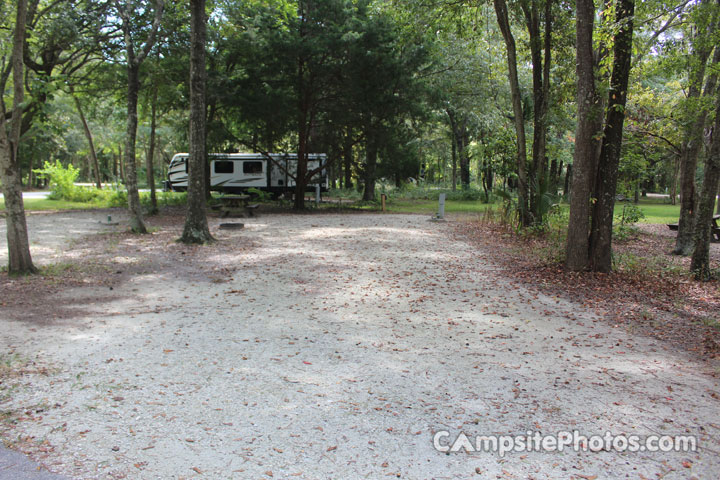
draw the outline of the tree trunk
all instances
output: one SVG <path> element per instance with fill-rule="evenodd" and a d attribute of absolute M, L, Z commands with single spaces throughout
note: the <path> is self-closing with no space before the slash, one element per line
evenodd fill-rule
<path fill-rule="evenodd" d="M 680 157 L 676 158 L 673 173 L 672 183 L 671 190 L 671 204 L 676 206 L 677 200 L 677 194 L 678 180 L 681 162 L 680 161 Z"/>
<path fill-rule="evenodd" d="M 164 0 L 156 0 L 153 24 L 141 50 L 136 52 L 132 34 L 131 18 L 134 13 L 129 3 L 119 8 L 118 13 L 122 19 L 122 27 L 125 44 L 127 67 L 127 120 L 124 163 L 125 184 L 127 189 L 131 231 L 137 233 L 146 234 L 147 230 L 143 222 L 141 204 L 137 184 L 136 145 L 137 126 L 138 122 L 137 108 L 140 85 L 139 72 L 140 66 L 149 53 L 155 43 L 155 39 L 162 17 L 164 4 Z"/>
<path fill-rule="evenodd" d="M 610 272 L 612 267 L 612 233 L 614 206 L 623 133 L 629 76 L 631 67 L 634 8 L 634 0 L 619 0 L 616 9 L 616 23 L 621 26 L 615 36 L 613 50 L 614 57 L 606 120 L 596 183 L 596 200 L 593 211 L 590 241 L 590 267 L 592 271 Z"/>
<path fill-rule="evenodd" d="M 138 96 L 140 86 L 139 77 L 139 66 L 133 61 L 129 61 L 127 71 L 128 78 L 127 93 L 127 118 L 124 161 L 125 184 L 127 190 L 129 213 L 130 228 L 135 233 L 146 234 L 147 230 L 144 224 L 141 203 L 137 183 L 136 146 L 136 140 L 138 120 L 137 110 Z"/>
<path fill-rule="evenodd" d="M 457 182 L 457 152 L 458 140 L 456 136 L 457 132 L 453 125 L 452 138 L 451 152 L 452 182 L 451 187 L 453 192 L 456 190 Z"/>
<path fill-rule="evenodd" d="M 551 54 L 552 0 L 545 0 L 545 29 L 544 36 L 541 35 L 540 26 L 540 20 L 538 0 L 532 0 L 529 6 L 527 2 L 521 2 L 529 35 L 532 66 L 534 109 L 534 126 L 531 168 L 529 174 L 531 191 L 530 200 L 530 209 L 533 223 L 538 224 L 543 222 L 540 208 L 541 202 L 542 186 L 545 181 L 546 160 L 547 112 L 549 92 L 549 81 Z"/>
<path fill-rule="evenodd" d="M 305 192 L 306 182 L 308 145 L 307 145 L 309 129 L 308 121 L 310 108 L 309 99 L 310 93 L 307 91 L 311 88 L 306 83 L 306 60 L 302 55 L 298 58 L 297 71 L 298 115 L 297 120 L 298 144 L 296 179 L 294 206 L 294 210 L 304 210 L 305 206 Z M 301 37 L 303 36 L 302 25 L 301 27 Z M 302 14 L 302 6 L 300 6 L 300 14 Z"/>
<path fill-rule="evenodd" d="M 675 247 L 673 253 L 679 255 L 690 255 L 694 247 L 694 240 L 693 229 L 696 224 L 695 213 L 697 200 L 696 183 L 697 157 L 702 147 L 703 139 L 702 137 L 707 118 L 707 109 L 700 107 L 694 114 L 694 118 L 687 127 L 685 134 L 685 139 L 681 147 L 681 208 Z M 714 72 L 708 75 L 702 96 L 700 90 L 706 69 L 706 64 L 711 50 L 703 46 L 694 60 L 698 62 L 693 73 L 688 93 L 688 100 L 698 100 L 702 97 L 709 97 L 715 94 L 715 87 L 717 80 L 717 76 Z M 720 48 L 716 48 L 712 63 L 713 67 L 720 62 Z"/>
<path fill-rule="evenodd" d="M 122 145 L 118 145 L 118 167 L 120 179 L 123 185 L 126 185 L 126 180 L 124 162 L 124 157 Z"/>
<path fill-rule="evenodd" d="M 22 124 L 22 105 L 24 98 L 23 67 L 23 51 L 26 34 L 27 0 L 18 0 L 11 62 L 13 83 L 13 105 L 8 129 L 6 128 L 7 118 L 4 100 L 0 97 L 0 173 L 5 201 L 6 215 L 8 254 L 8 274 L 25 274 L 38 272 L 33 264 L 30 252 L 27 226 L 22 195 L 22 189 L 20 167 L 17 156 Z M 0 91 L 6 90 L 2 84 Z"/>
<path fill-rule="evenodd" d="M 205 97 L 206 81 L 205 55 L 206 37 L 206 23 L 205 0 L 191 0 L 191 38 L 190 81 L 190 142 L 187 208 L 184 229 L 180 241 L 184 243 L 202 244 L 213 240 L 208 227 L 205 205 L 206 205 L 204 180 L 204 170 L 206 162 L 206 101 Z"/>
<path fill-rule="evenodd" d="M 305 210 L 305 196 L 307 165 L 307 141 L 305 120 L 305 115 L 301 112 L 299 126 L 299 146 L 297 156 L 297 163 L 296 180 L 294 204 L 294 210 Z"/>
<path fill-rule="evenodd" d="M 712 219 L 716 194 L 720 180 L 720 98 L 718 98 L 716 106 L 713 138 L 707 160 L 705 164 L 703 186 L 702 193 L 696 217 L 696 222 L 694 236 L 694 249 L 691 260 L 691 271 L 697 280 L 709 280 L 711 276 L 709 252 L 712 235 Z"/>
<path fill-rule="evenodd" d="M 515 41 L 511 31 L 508 14 L 506 0 L 494 0 L 494 6 L 499 26 L 506 44 L 509 82 L 510 86 L 517 142 L 518 207 L 520 223 L 524 226 L 530 225 L 530 217 L 528 213 L 528 185 L 526 169 L 527 153 L 524 119 L 517 69 L 517 61 Z"/>
<path fill-rule="evenodd" d="M 71 88 L 70 93 L 74 100 L 83 127 L 84 133 L 88 142 L 89 152 L 89 157 L 94 175 L 95 182 L 98 189 L 102 189 L 102 184 L 99 164 L 95 148 L 92 134 L 90 130 L 80 102 L 79 100 Z"/>
<path fill-rule="evenodd" d="M 353 187 L 352 180 L 352 173 L 353 153 L 352 128 L 347 126 L 347 131 L 345 136 L 345 140 L 343 153 L 344 161 L 344 188 L 349 189 Z"/>
<path fill-rule="evenodd" d="M 570 190 L 570 179 L 572 175 L 572 172 L 573 164 L 568 164 L 566 167 L 566 171 L 564 179 L 563 194 L 565 198 L 569 198 Z"/>
<path fill-rule="evenodd" d="M 153 96 L 151 106 L 151 118 L 149 146 L 146 158 L 146 172 L 147 182 L 150 190 L 151 208 L 150 214 L 154 214 L 158 212 L 158 207 L 156 194 L 154 170 L 154 162 L 156 142 L 156 125 L 157 103 L 157 86 L 154 86 L 153 91 Z"/>
<path fill-rule="evenodd" d="M 468 116 L 463 113 L 457 126 L 457 139 L 458 143 L 457 154 L 459 162 L 460 172 L 460 182 L 463 190 L 468 189 L 470 185 L 470 160 L 468 148 L 470 144 L 468 128 Z"/>
<path fill-rule="evenodd" d="M 375 189 L 377 157 L 377 148 L 375 139 L 369 130 L 366 134 L 366 159 L 364 171 L 364 182 L 363 201 L 375 201 Z"/>
<path fill-rule="evenodd" d="M 570 188 L 570 209 L 566 251 L 566 268 L 576 271 L 587 269 L 589 261 L 589 234 L 590 200 L 596 164 L 596 149 L 592 139 L 597 133 L 598 118 L 601 117 L 600 103 L 595 84 L 595 64 L 593 50 L 593 35 L 595 8 L 592 0 L 577 0 L 576 29 L 576 61 L 578 117 L 575 138 L 575 146 L 574 161 L 567 171 L 568 176 L 572 173 Z"/>

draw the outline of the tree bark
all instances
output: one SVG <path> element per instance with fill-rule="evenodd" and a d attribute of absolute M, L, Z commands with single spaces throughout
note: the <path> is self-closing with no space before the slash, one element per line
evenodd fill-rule
<path fill-rule="evenodd" d="M 456 191 L 457 181 L 457 146 L 458 148 L 457 130 L 454 119 L 453 115 L 449 111 L 448 114 L 450 119 L 451 127 L 451 164 L 452 180 L 451 187 L 452 191 Z"/>
<path fill-rule="evenodd" d="M 596 127 L 601 117 L 600 102 L 595 83 L 595 63 L 593 49 L 593 35 L 595 10 L 593 0 L 577 0 L 576 27 L 576 61 L 578 117 L 575 138 L 574 162 L 568 169 L 568 176 L 572 172 L 570 187 L 570 209 L 566 251 L 566 268 L 576 271 L 587 269 L 589 261 L 589 234 L 590 200 L 596 164 L 596 149 L 592 139 L 597 133 Z"/>
<path fill-rule="evenodd" d="M 296 86 L 298 98 L 297 124 L 298 144 L 296 177 L 295 182 L 294 210 L 305 210 L 305 190 L 307 182 L 306 176 L 307 170 L 308 139 L 310 126 L 309 121 L 311 114 L 310 110 L 311 106 L 312 86 L 308 84 L 306 77 L 308 67 L 306 58 L 302 52 L 297 58 L 296 81 Z M 305 41 L 306 31 L 304 22 L 308 22 L 305 2 L 298 2 L 298 15 L 300 19 L 299 34 L 301 41 Z"/>
<path fill-rule="evenodd" d="M 154 214 L 158 212 L 158 208 L 155 184 L 154 167 L 154 162 L 156 142 L 157 90 L 157 86 L 154 86 L 151 107 L 151 116 L 150 135 L 148 152 L 146 158 L 146 176 L 148 185 L 150 190 L 151 208 L 151 214 Z"/>
<path fill-rule="evenodd" d="M 685 139 L 681 147 L 680 161 L 681 169 L 681 208 L 675 247 L 672 253 L 686 256 L 692 253 L 694 245 L 694 238 L 693 229 L 696 224 L 695 215 L 697 200 L 696 181 L 697 159 L 703 143 L 703 133 L 707 118 L 707 108 L 691 106 L 693 119 L 689 122 L 684 133 Z M 691 74 L 691 81 L 688 90 L 688 101 L 699 101 L 703 98 L 710 98 L 715 92 L 715 86 L 717 82 L 717 74 L 713 72 L 707 77 L 704 90 L 700 90 L 705 74 L 707 61 L 712 47 L 701 45 L 697 55 L 694 59 L 697 63 L 694 70 Z M 720 48 L 716 48 L 712 63 L 713 67 L 720 62 Z"/>
<path fill-rule="evenodd" d="M 144 224 L 141 203 L 137 183 L 136 146 L 136 140 L 138 120 L 137 109 L 139 87 L 139 66 L 132 62 L 128 62 L 127 75 L 128 82 L 127 89 L 127 117 L 124 158 L 123 162 L 125 177 L 124 179 L 127 191 L 129 212 L 130 214 L 130 228 L 135 233 L 146 234 L 147 230 Z"/>
<path fill-rule="evenodd" d="M 96 184 L 96 188 L 101 189 L 102 185 L 99 164 L 92 134 L 83 111 L 80 101 L 74 93 L 72 87 L 71 88 L 70 92 L 75 103 L 83 128 L 84 133 L 88 142 L 90 160 Z"/>
<path fill-rule="evenodd" d="M 347 131 L 345 135 L 345 139 L 343 152 L 344 162 L 344 188 L 349 189 L 353 187 L 352 180 L 353 147 L 352 134 L 352 128 L 348 126 Z"/>
<path fill-rule="evenodd" d="M 205 205 L 204 167 L 206 163 L 206 56 L 205 52 L 206 42 L 206 25 L 207 19 L 205 10 L 206 0 L 191 0 L 191 38 L 190 81 L 190 143 L 187 210 L 183 234 L 180 239 L 183 243 L 203 244 L 213 240 L 208 227 Z"/>
<path fill-rule="evenodd" d="M 606 120 L 596 183 L 596 200 L 593 211 L 590 241 L 590 270 L 601 272 L 610 272 L 612 268 L 612 233 L 614 206 L 623 133 L 629 76 L 631 67 L 634 8 L 634 0 L 619 0 L 616 6 L 616 22 L 620 27 L 614 38 L 613 55 L 613 65 Z"/>
<path fill-rule="evenodd" d="M 375 139 L 369 129 L 366 135 L 366 160 L 363 173 L 364 179 L 363 201 L 375 201 L 375 196 L 376 167 L 377 165 L 377 145 Z"/>
<path fill-rule="evenodd" d="M 28 232 L 22 196 L 22 188 L 20 167 L 17 156 L 22 124 L 22 105 L 24 98 L 23 67 L 23 54 L 26 35 L 27 0 L 18 0 L 11 62 L 13 83 L 13 105 L 9 122 L 9 128 L 6 128 L 7 118 L 4 100 L 0 96 L 0 178 L 2 182 L 6 211 L 6 215 L 8 254 L 8 274 L 25 274 L 38 272 L 32 261 L 29 247 Z M 0 92 L 5 90 L 4 80 L 0 86 Z"/>
<path fill-rule="evenodd" d="M 518 186 L 518 207 L 520 223 L 524 226 L 530 225 L 530 217 L 528 213 L 528 185 L 526 169 L 527 153 L 524 119 L 517 69 L 517 58 L 515 41 L 511 31 L 508 14 L 506 0 L 493 0 L 499 27 L 506 45 L 507 54 L 508 72 L 517 141 L 517 164 Z"/>
<path fill-rule="evenodd" d="M 720 97 L 718 97 L 715 113 L 715 120 L 713 130 L 713 137 L 709 153 L 705 164 L 703 186 L 702 193 L 697 212 L 694 236 L 694 248 L 691 260 L 691 271 L 697 280 L 709 280 L 711 276 L 709 252 L 712 233 L 712 219 L 716 195 L 720 181 Z"/>
<path fill-rule="evenodd" d="M 132 35 L 131 17 L 134 13 L 129 3 L 118 9 L 121 18 L 125 44 L 127 67 L 127 118 L 124 160 L 125 185 L 127 189 L 131 231 L 136 233 L 145 234 L 147 230 L 144 224 L 140 199 L 137 183 L 136 142 L 138 119 L 137 111 L 138 97 L 140 86 L 139 72 L 140 66 L 147 56 L 154 45 L 162 16 L 164 4 L 163 0 L 156 0 L 153 24 L 143 46 L 142 50 L 136 51 Z"/>
<path fill-rule="evenodd" d="M 540 208 L 541 202 L 542 186 L 545 181 L 547 132 L 547 117 L 549 90 L 549 82 L 551 55 L 552 17 L 552 0 L 545 0 L 544 35 L 540 30 L 540 18 L 538 0 L 530 0 L 530 5 L 526 2 L 521 3 L 525 17 L 527 29 L 529 34 L 532 66 L 534 111 L 534 126 L 531 168 L 529 174 L 531 192 L 530 197 L 530 210 L 532 217 L 532 222 L 536 224 L 543 222 Z"/>

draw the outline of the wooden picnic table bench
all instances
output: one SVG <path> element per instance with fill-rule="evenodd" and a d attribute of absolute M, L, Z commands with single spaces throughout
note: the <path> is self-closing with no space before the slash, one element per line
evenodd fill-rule
<path fill-rule="evenodd" d="M 720 218 L 720 214 L 717 214 L 712 217 L 711 224 L 711 241 L 716 241 L 720 242 L 720 223 L 719 225 Z M 671 231 L 672 230 L 676 231 L 679 227 L 677 223 L 673 224 L 667 224 Z"/>
<path fill-rule="evenodd" d="M 254 212 L 259 206 L 258 204 L 250 205 L 248 203 L 251 197 L 250 195 L 224 195 L 217 198 L 218 204 L 212 206 L 211 208 L 220 212 L 220 216 L 224 218 L 232 214 L 238 214 L 247 213 L 250 217 L 255 216 Z"/>

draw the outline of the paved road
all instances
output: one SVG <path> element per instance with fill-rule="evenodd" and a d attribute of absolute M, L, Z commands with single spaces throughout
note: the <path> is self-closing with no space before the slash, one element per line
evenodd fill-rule
<path fill-rule="evenodd" d="M 49 189 L 48 191 L 41 191 L 23 192 L 23 199 L 43 199 L 48 197 L 50 193 Z M 139 189 L 140 192 L 145 192 L 149 191 L 149 189 Z M 92 186 L 89 184 L 75 184 L 81 186 Z M 0 191 L 0 199 L 4 198 L 4 196 Z"/>
<path fill-rule="evenodd" d="M 50 473 L 45 470 L 38 464 L 28 459 L 25 455 L 5 448 L 0 445 L 0 480 L 65 480 L 67 477 L 62 476 Z"/>
<path fill-rule="evenodd" d="M 26 199 L 40 199 L 47 198 L 47 196 L 51 193 L 48 191 L 36 191 L 32 192 L 24 192 L 23 194 L 23 198 Z M 0 199 L 4 198 L 4 194 L 0 193 Z"/>

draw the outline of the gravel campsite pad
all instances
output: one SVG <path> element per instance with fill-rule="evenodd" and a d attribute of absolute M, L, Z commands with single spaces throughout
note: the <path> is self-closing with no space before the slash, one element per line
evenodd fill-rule
<path fill-rule="evenodd" d="M 28 314 L 8 303 L 0 311 L 3 364 L 7 371 L 0 385 L 0 426 L 5 443 L 26 452 L 51 470 L 75 478 L 306 478 L 310 479 L 447 478 L 715 478 L 720 470 L 720 388 L 715 371 L 660 344 L 608 324 L 581 305 L 535 293 L 504 279 L 492 262 L 493 251 L 480 251 L 450 233 L 449 225 L 422 216 L 365 214 L 269 215 L 243 220 L 243 230 L 218 230 L 219 219 L 212 219 L 211 229 L 220 241 L 210 246 L 188 247 L 176 244 L 182 217 L 156 222 L 151 236 L 135 237 L 119 228 L 95 229 L 89 219 L 83 237 L 42 247 L 38 262 L 96 262 L 100 267 L 73 271 L 88 278 L 81 286 L 37 292 Z M 432 446 L 436 432 L 444 446 L 463 432 L 474 443 L 475 436 L 550 434 L 575 430 L 586 436 L 606 434 L 696 436 L 698 452 L 526 452 L 439 452 Z M 29 223 L 68 230 L 56 217 L 34 215 Z"/>

